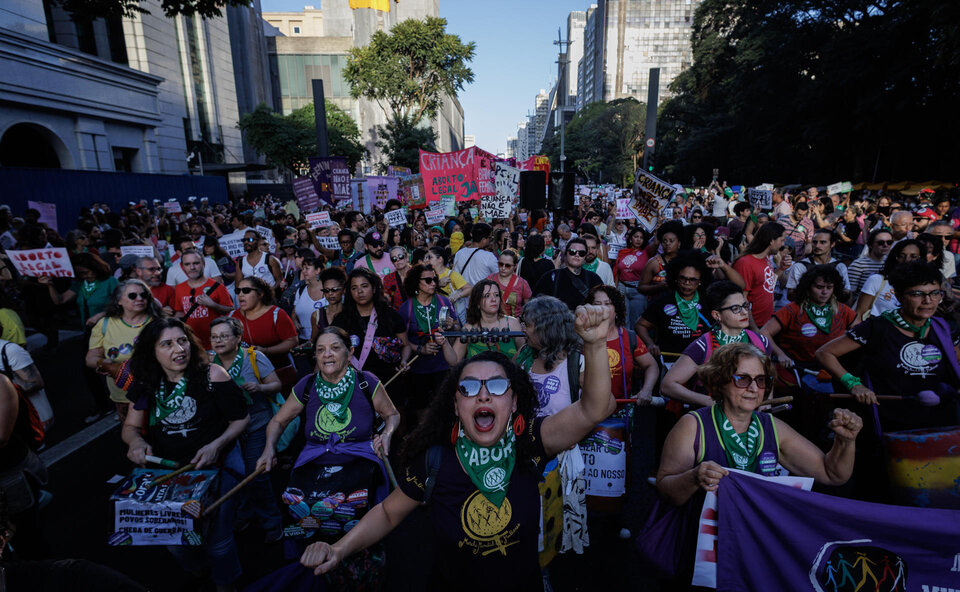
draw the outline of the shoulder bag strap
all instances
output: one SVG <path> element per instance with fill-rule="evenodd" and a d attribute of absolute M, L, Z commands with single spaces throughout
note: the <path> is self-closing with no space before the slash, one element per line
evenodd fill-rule
<path fill-rule="evenodd" d="M 458 272 L 462 275 L 472 259 L 477 253 L 481 249 L 477 246 L 468 258 L 462 267 Z"/>
<path fill-rule="evenodd" d="M 377 326 L 377 313 L 375 305 L 371 311 L 370 318 L 366 330 L 364 340 L 359 358 L 351 355 L 350 362 L 359 373 L 362 368 L 369 355 Z"/>
<path fill-rule="evenodd" d="M 263 383 L 259 372 L 258 365 L 256 358 L 256 351 L 253 346 L 250 346 L 247 351 L 248 359 L 252 370 L 258 382 L 259 383 Z"/>

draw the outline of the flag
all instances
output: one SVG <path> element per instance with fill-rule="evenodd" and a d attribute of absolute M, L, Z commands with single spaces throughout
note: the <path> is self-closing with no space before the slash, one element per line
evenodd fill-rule
<path fill-rule="evenodd" d="M 719 531 L 717 589 L 722 592 L 773 591 L 855 592 L 932 592 L 960 589 L 960 511 L 894 506 L 862 502 L 800 490 L 731 472 L 718 487 Z"/>

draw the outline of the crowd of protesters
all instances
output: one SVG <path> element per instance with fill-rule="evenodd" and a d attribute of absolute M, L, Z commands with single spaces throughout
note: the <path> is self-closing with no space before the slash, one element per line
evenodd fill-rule
<path fill-rule="evenodd" d="M 221 470 L 220 493 L 255 471 L 261 473 L 243 493 L 220 507 L 200 548 L 170 547 L 184 569 L 207 576 L 219 589 L 231 590 L 242 574 L 233 528 L 243 523 L 262 529 L 265 544 L 294 541 L 300 562 L 339 589 L 375 589 L 385 561 L 381 539 L 418 506 L 426 504 L 437 544 L 427 580 L 434 589 L 536 589 L 552 585 L 537 542 L 553 528 L 560 561 L 590 544 L 582 457 L 577 445 L 608 417 L 646 414 L 653 429 L 633 430 L 634 447 L 662 460 L 645 475 L 632 475 L 627 489 L 655 488 L 672 505 L 691 504 L 719 486 L 729 469 L 811 476 L 829 493 L 890 504 L 890 486 L 879 458 L 882 431 L 956 425 L 958 300 L 953 287 L 960 250 L 960 209 L 954 194 L 926 189 L 912 195 L 857 192 L 825 195 L 817 188 L 773 191 L 770 207 L 762 211 L 724 185 L 678 192 L 653 226 L 617 218 L 614 190 L 596 189 L 568 211 L 517 210 L 509 219 L 476 220 L 467 204 L 438 224 L 428 224 L 424 210 L 409 209 L 404 226 L 389 227 L 385 213 L 404 206 L 395 199 L 368 213 L 327 207 L 330 223 L 313 228 L 295 204 L 264 198 L 224 205 L 190 201 L 175 215 L 142 202 L 119 211 L 92 203 L 64 236 L 40 222 L 38 212 L 0 206 L 0 371 L 0 482 L 8 521 L 18 528 L 12 546 L 25 559 L 42 559 L 40 529 L 46 474 L 23 423 L 31 408 L 50 426 L 60 393 L 47 393 L 29 350 L 57 351 L 59 329 L 76 329 L 89 345 L 85 358 L 57 362 L 80 366 L 89 400 L 89 423 L 116 416 L 132 463 L 143 466 L 151 456 Z M 64 246 L 73 264 L 74 278 L 20 277 L 5 252 Z M 541 487 L 555 457 L 564 500 L 561 519 L 547 527 Z M 764 402 L 773 393 L 795 396 L 791 409 L 769 414 Z M 124 246 L 149 246 L 152 256 L 123 255 Z M 324 486 L 349 498 L 312 498 Z M 621 513 L 621 537 L 639 536 Z"/>

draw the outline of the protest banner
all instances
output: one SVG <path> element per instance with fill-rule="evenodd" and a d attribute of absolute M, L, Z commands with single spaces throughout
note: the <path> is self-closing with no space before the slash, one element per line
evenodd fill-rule
<path fill-rule="evenodd" d="M 169 201 L 163 205 L 165 210 L 168 214 L 177 214 L 182 213 L 182 209 L 181 204 L 177 201 Z"/>
<path fill-rule="evenodd" d="M 50 228 L 56 231 L 58 230 L 57 223 L 57 211 L 56 204 L 45 202 L 33 201 L 27 200 L 27 207 L 37 210 L 40 214 L 38 222 L 45 224 Z"/>
<path fill-rule="evenodd" d="M 350 200 L 349 180 L 350 176 L 345 157 L 309 157 L 310 169 L 309 176 L 319 199 L 331 205 L 338 201 Z"/>
<path fill-rule="evenodd" d="M 323 226 L 328 226 L 332 224 L 329 212 L 325 211 L 321 211 L 319 212 L 314 212 L 308 213 L 305 217 L 312 230 Z"/>
<path fill-rule="evenodd" d="M 495 194 L 495 165 L 496 161 L 494 156 L 474 146 L 463 150 L 446 153 L 433 153 L 420 150 L 419 156 L 420 170 L 428 203 L 438 200 L 443 195 L 454 195 L 457 201 L 473 200 L 481 196 Z"/>
<path fill-rule="evenodd" d="M 311 211 L 316 210 L 319 206 L 319 198 L 314 188 L 312 180 L 308 177 L 300 177 L 295 179 L 292 184 L 294 194 L 297 199 L 298 205 L 302 211 Z"/>
<path fill-rule="evenodd" d="M 132 255 L 139 257 L 155 257 L 154 247 L 147 245 L 130 245 L 126 246 L 121 246 L 121 256 Z"/>
<path fill-rule="evenodd" d="M 423 186 L 423 180 L 420 174 L 400 177 L 400 193 L 402 193 L 401 201 L 408 207 L 412 209 L 421 209 L 426 207 L 426 195 Z"/>
<path fill-rule="evenodd" d="M 633 192 L 633 196 L 630 200 L 628 206 L 636 217 L 639 223 L 647 232 L 651 232 L 656 227 L 660 211 L 667 205 L 675 192 L 674 187 L 642 169 L 637 169 Z"/>
<path fill-rule="evenodd" d="M 243 241 L 244 231 L 236 231 L 236 232 L 220 237 L 218 241 L 221 248 L 233 259 L 235 259 L 245 253 L 243 246 Z"/>
<path fill-rule="evenodd" d="M 385 213 L 385 217 L 390 227 L 401 227 L 407 224 L 407 219 L 405 211 L 402 209 L 396 209 Z"/>
<path fill-rule="evenodd" d="M 47 248 L 24 250 L 10 250 L 6 251 L 15 268 L 22 276 L 35 277 L 75 277 L 73 269 L 67 250 L 63 248 L 52 248 Z"/>
<path fill-rule="evenodd" d="M 886 505 L 858 501 L 800 490 L 731 472 L 718 488 L 718 536 L 717 591 L 808 590 L 818 592 L 901 592 L 908 591 L 929 592 L 960 589 L 960 512 L 949 510 Z"/>
<path fill-rule="evenodd" d="M 756 210 L 768 210 L 772 209 L 772 191 L 754 188 L 749 188 L 747 191 L 748 201 Z"/>
<path fill-rule="evenodd" d="M 616 201 L 616 219 L 630 220 L 636 218 L 629 207 L 630 198 L 618 198 Z"/>
<path fill-rule="evenodd" d="M 387 170 L 387 175 L 399 177 L 409 176 L 413 173 L 409 167 L 398 166 L 396 165 L 388 165 Z"/>
<path fill-rule="evenodd" d="M 496 167 L 495 180 L 496 196 L 499 198 L 506 198 L 512 202 L 519 198 L 519 186 L 520 172 L 518 168 L 512 167 L 503 163 L 497 162 Z"/>
<path fill-rule="evenodd" d="M 425 210 L 426 222 L 429 225 L 442 224 L 444 217 L 445 217 L 441 207 L 433 207 Z"/>
<path fill-rule="evenodd" d="M 518 162 L 518 167 L 520 171 L 544 171 L 549 179 L 550 165 L 549 157 L 544 155 L 534 155 L 524 161 Z"/>
<path fill-rule="evenodd" d="M 323 248 L 336 251 L 340 249 L 337 236 L 329 236 L 325 237 L 317 236 L 317 241 L 321 248 Z"/>
<path fill-rule="evenodd" d="M 717 551 L 719 540 L 718 534 L 717 499 L 717 493 L 707 491 L 699 518 L 694 570 L 692 581 L 692 585 L 716 589 Z M 811 490 L 814 480 L 810 478 L 785 475 L 768 477 L 753 473 L 749 473 L 735 469 L 729 470 L 754 478 L 767 480 L 771 482 L 807 491 Z"/>
<path fill-rule="evenodd" d="M 372 207 L 384 209 L 388 200 L 397 198 L 400 181 L 399 177 L 379 176 L 366 176 L 367 186 L 365 192 L 367 198 L 363 204 L 365 213 L 370 213 Z"/>
<path fill-rule="evenodd" d="M 843 186 L 842 182 L 837 182 L 839 183 L 834 183 L 827 186 L 826 192 L 828 196 L 830 195 L 839 194 L 841 191 Z"/>

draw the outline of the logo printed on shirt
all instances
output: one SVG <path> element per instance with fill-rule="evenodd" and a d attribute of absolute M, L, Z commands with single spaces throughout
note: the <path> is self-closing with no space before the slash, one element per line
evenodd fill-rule
<path fill-rule="evenodd" d="M 673 304 L 668 304 L 663 309 L 664 313 L 668 316 L 675 316 L 678 312 L 677 306 Z"/>
<path fill-rule="evenodd" d="M 902 346 L 900 353 L 900 364 L 896 367 L 906 370 L 909 375 L 923 378 L 934 375 L 942 359 L 942 354 L 938 348 L 932 345 L 925 345 L 919 342 L 914 341 Z"/>
<path fill-rule="evenodd" d="M 802 325 L 800 330 L 802 335 L 809 338 L 815 336 L 817 331 L 816 327 L 812 323 L 807 323 Z"/>

